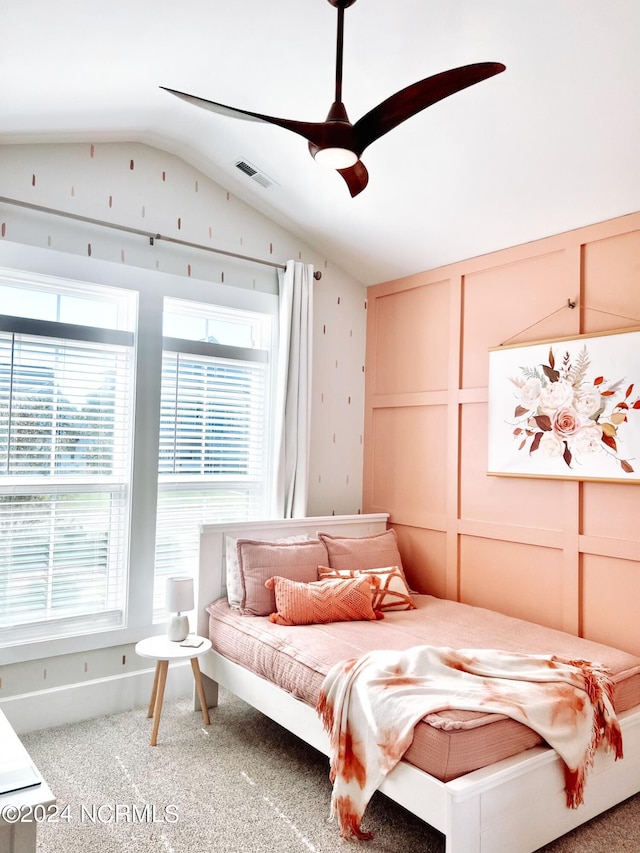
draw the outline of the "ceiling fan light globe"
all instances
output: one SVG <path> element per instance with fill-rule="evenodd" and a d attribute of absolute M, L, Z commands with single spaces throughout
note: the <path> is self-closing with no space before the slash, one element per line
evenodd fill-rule
<path fill-rule="evenodd" d="M 349 149 L 337 147 L 320 148 L 314 155 L 314 159 L 319 163 L 325 167 L 339 170 L 349 168 L 356 164 L 359 159 L 358 155 Z"/>

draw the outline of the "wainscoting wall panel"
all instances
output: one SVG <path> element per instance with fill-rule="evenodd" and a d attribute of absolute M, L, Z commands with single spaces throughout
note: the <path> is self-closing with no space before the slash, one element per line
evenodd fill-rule
<path fill-rule="evenodd" d="M 363 511 L 388 511 L 399 538 L 406 573 L 414 589 L 495 609 L 640 653 L 636 606 L 640 593 L 640 485 L 605 482 L 487 476 L 488 350 L 492 347 L 640 326 L 640 213 L 623 217 L 369 288 L 366 366 Z"/>
<path fill-rule="evenodd" d="M 376 394 L 396 394 L 446 389 L 447 383 L 449 286 L 447 281 L 434 283 L 430 288 L 419 287 L 381 298 L 377 305 L 376 318 L 376 336 L 380 358 L 376 363 Z M 424 323 L 424 317 L 436 317 L 440 320 L 426 329 Z"/>

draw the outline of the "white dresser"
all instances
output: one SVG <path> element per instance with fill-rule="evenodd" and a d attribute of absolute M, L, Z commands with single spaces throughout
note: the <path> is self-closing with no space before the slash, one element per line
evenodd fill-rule
<path fill-rule="evenodd" d="M 0 791 L 7 791 L 0 794 L 0 852 L 5 853 L 36 853 L 36 835 L 38 823 L 46 821 L 55 805 L 56 799 L 33 763 L 28 753 L 1 710 L 0 711 Z"/>

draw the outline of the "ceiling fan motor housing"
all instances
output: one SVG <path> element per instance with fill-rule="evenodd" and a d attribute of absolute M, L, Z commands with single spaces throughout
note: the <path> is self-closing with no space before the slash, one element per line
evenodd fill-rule
<path fill-rule="evenodd" d="M 324 161 L 327 165 L 331 165 L 334 157 L 329 153 L 333 151 L 338 158 L 337 162 L 345 165 L 333 166 L 335 168 L 343 168 L 356 162 L 362 153 L 358 144 L 353 126 L 349 120 L 344 104 L 339 100 L 332 104 L 324 124 L 319 126 L 313 140 L 308 140 L 310 154 L 316 159 L 319 152 L 326 151 L 328 156 Z"/>

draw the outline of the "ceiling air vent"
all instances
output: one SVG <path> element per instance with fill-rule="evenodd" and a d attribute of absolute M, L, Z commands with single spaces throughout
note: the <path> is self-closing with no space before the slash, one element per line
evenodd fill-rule
<path fill-rule="evenodd" d="M 264 188 L 267 189 L 274 185 L 276 182 L 244 159 L 242 159 L 235 162 L 235 167 L 241 171 L 251 179 L 259 184 Z"/>

